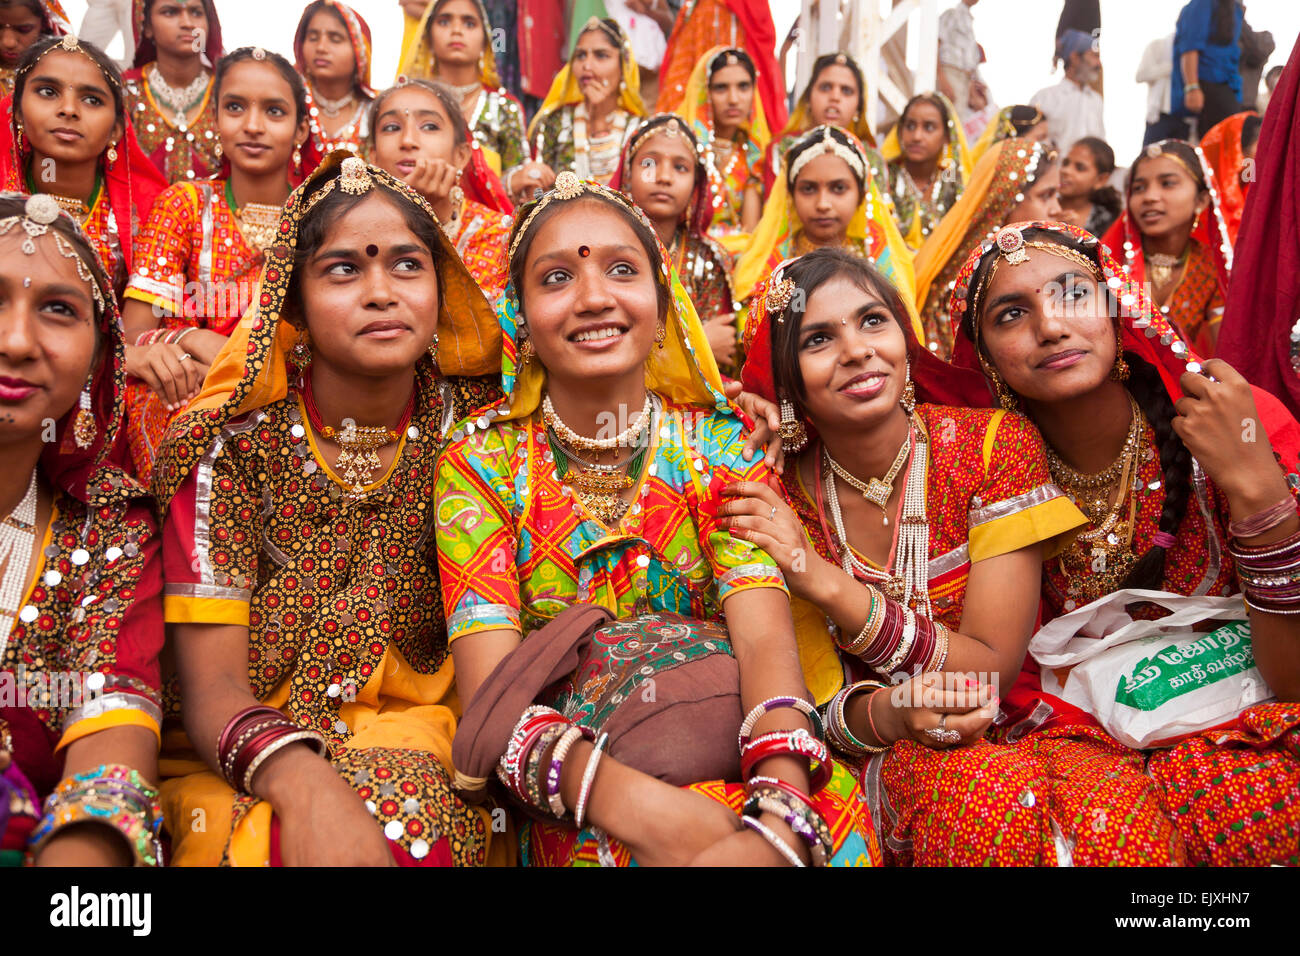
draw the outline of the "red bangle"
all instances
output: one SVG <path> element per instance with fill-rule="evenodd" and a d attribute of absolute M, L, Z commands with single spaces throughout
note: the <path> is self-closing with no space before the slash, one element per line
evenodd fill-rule
<path fill-rule="evenodd" d="M 868 696 L 867 703 L 867 709 L 868 723 L 871 734 L 880 745 L 885 746 L 889 746 L 882 736 L 877 730 L 874 725 L 874 719 L 871 710 L 871 705 L 875 695 L 890 689 L 882 687 L 878 689 Z"/>
<path fill-rule="evenodd" d="M 242 784 L 248 766 L 259 753 L 275 740 L 299 729 L 297 725 L 287 720 L 283 723 L 278 723 L 258 733 L 246 744 L 242 747 L 234 759 L 231 777 L 228 781 L 237 791 L 242 790 Z"/>
<path fill-rule="evenodd" d="M 237 735 L 237 730 L 248 719 L 256 715 L 281 717 L 285 716 L 278 709 L 262 704 L 257 704 L 239 711 L 227 722 L 220 735 L 217 744 L 217 753 L 218 765 L 222 765 L 226 750 Z"/>
<path fill-rule="evenodd" d="M 787 734 L 780 734 L 775 740 L 768 734 L 750 743 L 741 756 L 742 778 L 749 779 L 752 775 L 751 771 L 765 760 L 775 756 L 789 756 L 809 761 L 809 772 L 812 778 L 811 792 L 815 793 L 829 782 L 832 772 L 829 754 L 826 745 L 806 731 L 795 731 Z"/>

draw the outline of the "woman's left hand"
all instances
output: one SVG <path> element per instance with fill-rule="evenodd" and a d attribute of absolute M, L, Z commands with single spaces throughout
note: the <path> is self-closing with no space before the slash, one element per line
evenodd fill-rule
<path fill-rule="evenodd" d="M 779 492 L 769 485 L 757 482 L 737 482 L 722 489 L 725 500 L 718 512 L 722 523 L 735 538 L 749 542 L 763 549 L 780 567 L 791 590 L 801 596 L 807 596 L 807 590 L 800 585 L 808 578 L 813 565 L 823 563 L 821 557 L 808 545 L 801 522 Z"/>
<path fill-rule="evenodd" d="M 743 447 L 743 456 L 746 461 L 751 461 L 755 453 L 766 447 L 765 461 L 778 475 L 783 474 L 784 456 L 780 431 L 780 412 L 778 406 L 756 394 L 744 391 L 741 382 L 728 380 L 724 385 L 724 393 L 728 399 L 736 403 L 751 420 L 754 426 Z"/>
<path fill-rule="evenodd" d="M 1180 384 L 1186 395 L 1175 403 L 1176 414 L 1172 427 L 1215 485 L 1226 494 L 1230 500 L 1263 496 L 1265 506 L 1281 498 L 1287 491 L 1284 478 L 1274 458 L 1271 445 L 1261 423 L 1249 383 L 1227 363 L 1216 358 L 1203 363 L 1204 375 L 1190 372 L 1181 375 Z"/>

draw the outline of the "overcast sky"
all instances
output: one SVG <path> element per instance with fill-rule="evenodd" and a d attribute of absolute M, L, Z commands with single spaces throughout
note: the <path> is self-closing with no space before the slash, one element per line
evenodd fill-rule
<path fill-rule="evenodd" d="M 1107 135 L 1122 165 L 1126 165 L 1141 147 L 1147 88 L 1133 80 L 1133 73 L 1149 40 L 1172 33 L 1177 15 L 1186 0 L 1101 0 L 1102 18 L 1101 54 L 1105 71 Z M 977 37 L 986 51 L 985 77 L 999 106 L 1028 101 L 1034 92 L 1061 79 L 1050 70 L 1054 30 L 1062 5 L 1061 0 L 981 0 L 974 8 Z M 256 43 L 289 55 L 293 31 L 303 5 L 291 0 L 217 0 L 227 48 Z M 381 88 L 395 77 L 403 21 L 397 0 L 353 0 L 353 4 L 369 22 L 375 39 L 373 82 Z M 1300 0 L 1247 0 L 1247 16 L 1254 29 L 1272 31 L 1277 47 L 1270 65 L 1285 63 L 1300 31 Z M 772 7 L 779 37 L 783 36 L 800 8 L 799 0 L 774 0 Z M 78 26 L 86 7 L 85 0 L 63 0 L 74 26 Z M 853 0 L 859 3 L 876 2 L 886 10 L 891 0 Z M 939 10 L 955 5 L 953 0 L 939 0 Z"/>

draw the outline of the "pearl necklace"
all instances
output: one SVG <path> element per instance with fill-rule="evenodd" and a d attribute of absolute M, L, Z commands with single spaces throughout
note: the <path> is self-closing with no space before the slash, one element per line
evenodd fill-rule
<path fill-rule="evenodd" d="M 926 512 L 926 482 L 928 451 L 928 438 L 923 425 L 914 417 L 906 448 L 913 448 L 910 470 L 907 474 L 894 555 L 890 568 L 882 571 L 857 558 L 849 544 L 832 470 L 825 472 L 823 482 L 826 499 L 836 537 L 835 545 L 840 552 L 843 571 L 857 579 L 882 584 L 885 595 L 932 619 L 932 608 L 928 592 L 929 528 Z"/>
<path fill-rule="evenodd" d="M 207 90 L 212 75 L 206 69 L 201 69 L 198 75 L 185 87 L 177 89 L 167 83 L 155 62 L 149 74 L 148 82 L 156 101 L 171 108 L 175 114 L 175 124 L 184 124 L 189 112 Z"/>
<path fill-rule="evenodd" d="M 566 446 L 581 451 L 609 451 L 621 447 L 631 447 L 649 424 L 652 407 L 648 390 L 643 407 L 639 414 L 629 424 L 625 430 L 611 438 L 588 438 L 575 432 L 558 416 L 548 395 L 543 397 L 542 408 L 544 422 Z"/>
<path fill-rule="evenodd" d="M 5 570 L 0 582 L 0 652 L 6 645 L 24 596 L 35 536 L 37 493 L 37 471 L 33 469 L 27 491 L 14 510 L 0 522 L 0 562 L 5 562 Z"/>
<path fill-rule="evenodd" d="M 313 98 L 316 104 L 323 113 L 331 117 L 337 116 L 347 107 L 355 101 L 355 91 L 350 91 L 342 98 L 335 100 L 330 100 L 313 90 Z"/>
<path fill-rule="evenodd" d="M 456 86 L 447 84 L 450 90 L 455 93 L 458 98 L 462 100 L 471 94 L 482 90 L 483 86 L 481 79 L 461 86 Z"/>
<path fill-rule="evenodd" d="M 895 482 L 897 475 L 910 455 L 912 444 L 912 435 L 910 429 L 908 435 L 887 472 L 883 478 L 872 477 L 865 483 L 855 477 L 834 459 L 823 446 L 823 453 L 826 463 L 835 474 L 860 493 L 864 499 L 882 510 L 883 524 L 887 526 L 889 522 L 888 514 L 885 510 Z"/>

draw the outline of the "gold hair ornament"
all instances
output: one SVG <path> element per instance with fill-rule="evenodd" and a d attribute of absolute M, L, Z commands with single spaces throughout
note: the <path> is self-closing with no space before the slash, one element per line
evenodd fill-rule
<path fill-rule="evenodd" d="M 865 158 L 855 149 L 836 140 L 832 134 L 830 126 L 823 126 L 819 141 L 814 145 L 804 150 L 790 166 L 788 182 L 793 183 L 804 166 L 813 159 L 823 154 L 833 154 L 845 161 L 857 176 L 860 182 L 866 182 L 866 167 Z M 791 151 L 808 141 L 808 137 L 791 147 Z"/>
<path fill-rule="evenodd" d="M 103 295 L 95 278 L 93 270 L 64 236 L 50 228 L 62 212 L 55 198 L 45 194 L 36 194 L 26 199 L 23 216 L 13 216 L 0 220 L 0 235 L 8 235 L 14 227 L 20 225 L 26 234 L 21 246 L 23 253 L 30 256 L 36 253 L 35 239 L 52 233 L 56 248 L 61 256 L 74 261 L 79 277 L 89 283 L 96 306 L 102 312 L 105 306 Z"/>

